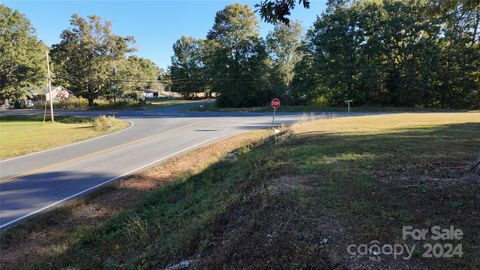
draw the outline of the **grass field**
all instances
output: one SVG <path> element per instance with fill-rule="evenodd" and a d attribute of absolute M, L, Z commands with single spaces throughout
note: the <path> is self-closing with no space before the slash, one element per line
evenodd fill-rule
<path fill-rule="evenodd" d="M 43 118 L 40 116 L 12 116 L 2 115 L 0 118 L 0 159 L 8 158 L 22 155 L 43 150 L 50 148 L 83 140 L 116 131 L 128 127 L 128 122 L 116 120 L 108 130 L 96 130 L 93 125 L 93 119 L 82 117 L 71 117 L 57 116 L 56 123 L 42 122 Z"/>
<path fill-rule="evenodd" d="M 350 269 L 476 269 L 480 268 L 479 230 L 480 178 L 467 173 L 480 148 L 480 113 L 411 113 L 329 119 L 296 124 L 278 136 L 266 138 L 264 133 L 250 135 L 248 142 L 206 148 L 180 158 L 168 166 L 163 165 L 129 179 L 125 183 L 96 194 L 75 205 L 41 216 L 1 234 L 2 265 L 6 268 L 75 268 L 88 269 L 111 268 L 143 269 L 160 268 L 186 260 L 195 269 L 217 269 L 225 266 L 279 269 Z M 429 228 L 435 224 L 445 229 L 452 225 L 463 230 L 464 238 L 450 243 L 463 245 L 463 257 L 443 258 L 422 258 L 425 243 L 445 242 L 429 240 L 425 242 L 402 238 L 402 226 Z M 415 248 L 411 260 L 396 259 L 387 254 L 352 255 L 346 252 L 349 245 L 368 243 L 372 241 L 388 244 L 405 244 Z M 121 209 L 115 207 L 125 196 L 110 195 L 114 192 L 135 192 L 134 202 Z M 43 241 L 45 246 L 28 251 L 28 245 Z M 83 225 L 74 226 L 76 219 L 81 220 Z M 173 168 L 180 169 L 173 174 L 168 174 Z"/>

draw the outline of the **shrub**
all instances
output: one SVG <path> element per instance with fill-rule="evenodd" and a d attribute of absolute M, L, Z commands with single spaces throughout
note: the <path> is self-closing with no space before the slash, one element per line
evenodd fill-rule
<path fill-rule="evenodd" d="M 107 131 L 115 125 L 119 120 L 117 119 L 113 116 L 109 116 L 101 115 L 103 116 L 96 117 L 94 120 L 93 125 L 96 131 L 103 132 Z"/>
<path fill-rule="evenodd" d="M 69 98 L 61 101 L 55 104 L 55 107 L 63 109 L 71 110 L 78 109 L 76 110 L 81 110 L 88 109 L 88 100 L 82 97 L 74 97 L 76 96 Z"/>

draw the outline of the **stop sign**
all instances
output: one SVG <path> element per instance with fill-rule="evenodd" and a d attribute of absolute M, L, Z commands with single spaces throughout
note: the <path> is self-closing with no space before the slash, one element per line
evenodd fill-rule
<path fill-rule="evenodd" d="M 278 98 L 274 98 L 273 100 L 272 98 L 271 104 L 272 108 L 276 108 L 275 109 L 280 107 L 280 100 Z"/>

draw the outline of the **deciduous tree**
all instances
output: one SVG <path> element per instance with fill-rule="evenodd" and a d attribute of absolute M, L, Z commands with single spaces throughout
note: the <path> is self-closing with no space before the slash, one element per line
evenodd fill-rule
<path fill-rule="evenodd" d="M 272 32 L 268 34 L 266 39 L 267 49 L 271 59 L 271 74 L 270 83 L 276 96 L 288 99 L 291 99 L 291 94 L 288 90 L 293 79 L 295 66 L 301 59 L 302 55 L 302 51 L 299 49 L 302 42 L 303 31 L 300 22 L 292 22 L 288 25 L 281 23 L 277 24 Z"/>
<path fill-rule="evenodd" d="M 207 89 L 208 81 L 205 72 L 204 56 L 206 50 L 205 48 L 206 44 L 204 40 L 198 40 L 187 36 L 183 36 L 173 44 L 174 55 L 172 57 L 172 63 L 170 67 L 171 85 L 171 90 L 180 93 L 186 98 L 188 98 L 197 93 L 206 91 Z"/>
<path fill-rule="evenodd" d="M 9 99 L 14 100 L 24 96 L 26 87 L 43 87 L 46 81 L 46 67 L 45 54 L 46 46 L 35 37 L 35 32 L 27 18 L 20 13 L 0 4 L 0 99 Z"/>
<path fill-rule="evenodd" d="M 207 39 L 210 41 L 207 65 L 213 91 L 219 93 L 217 100 L 217 105 L 222 106 L 232 106 L 236 107 L 243 106 L 261 105 L 265 104 L 272 95 L 268 83 L 268 56 L 264 43 L 259 36 L 258 30 L 259 26 L 257 18 L 255 14 L 248 5 L 233 4 L 216 13 L 214 25 L 207 35 Z"/>
<path fill-rule="evenodd" d="M 132 37 L 123 37 L 113 34 L 111 30 L 111 23 L 108 21 L 103 21 L 99 16 L 91 16 L 84 18 L 74 13 L 70 22 L 71 28 L 63 31 L 61 35 L 61 43 L 53 45 L 52 56 L 56 66 L 57 81 L 66 85 L 74 94 L 82 96 L 88 99 L 89 105 L 93 105 L 93 101 L 98 97 L 111 94 L 113 80 L 112 77 L 115 61 L 120 61 L 124 59 L 126 54 L 133 51 L 130 45 L 134 41 Z"/>

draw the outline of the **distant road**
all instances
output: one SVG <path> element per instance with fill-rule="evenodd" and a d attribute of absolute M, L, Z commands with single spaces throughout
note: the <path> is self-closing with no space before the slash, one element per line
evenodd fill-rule
<path fill-rule="evenodd" d="M 123 131 L 98 138 L 8 160 L 0 161 L 0 229 L 6 228 L 28 217 L 74 198 L 78 197 L 119 178 L 150 166 L 204 144 L 247 131 L 271 127 L 271 113 L 247 113 L 179 112 L 183 109 L 199 105 L 199 103 L 182 105 L 155 110 L 106 112 L 102 111 L 62 111 L 57 113 L 69 115 L 95 116 L 105 114 L 114 114 L 118 117 L 132 122 L 133 126 Z M 301 117 L 302 113 L 279 113 L 276 118 L 276 123 L 291 123 Z M 41 111 L 22 110 L 18 111 L 4 111 L 0 114 L 21 114 L 44 113 Z M 337 117 L 345 113 L 331 113 Z"/>

